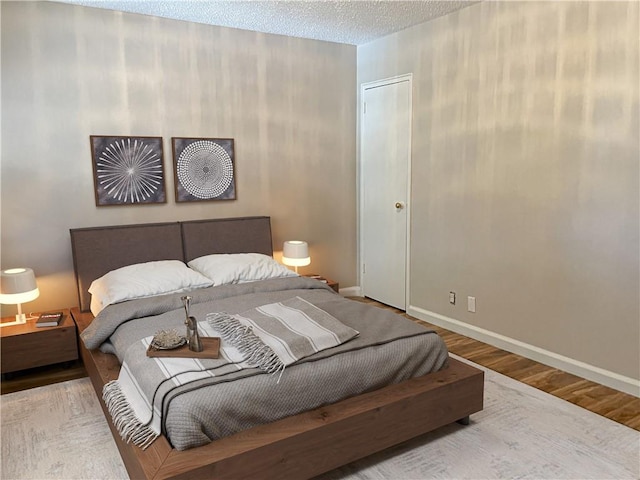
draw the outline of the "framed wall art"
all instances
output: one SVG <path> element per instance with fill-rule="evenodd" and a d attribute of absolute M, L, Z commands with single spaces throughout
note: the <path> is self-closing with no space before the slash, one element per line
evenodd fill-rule
<path fill-rule="evenodd" d="M 163 157 L 162 137 L 104 136 L 91 135 L 90 138 L 94 178 L 95 196 L 96 206 L 103 206 L 149 204 L 166 203 Z"/>
<path fill-rule="evenodd" d="M 206 201 L 213 200 L 236 200 L 234 139 L 194 138 L 182 138 L 172 137 L 174 164 L 176 202 Z"/>

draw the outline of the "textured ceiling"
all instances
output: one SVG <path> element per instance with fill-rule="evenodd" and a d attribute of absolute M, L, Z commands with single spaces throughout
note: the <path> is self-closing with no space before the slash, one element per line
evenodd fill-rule
<path fill-rule="evenodd" d="M 291 1 L 269 0 L 248 1 L 240 0 L 165 0 L 123 1 L 101 0 L 56 0 L 61 2 L 188 21 L 305 38 L 357 45 L 366 43 L 375 39 L 452 12 L 477 2 L 473 1 L 399 0 L 360 0 L 344 1 L 322 0 Z"/>

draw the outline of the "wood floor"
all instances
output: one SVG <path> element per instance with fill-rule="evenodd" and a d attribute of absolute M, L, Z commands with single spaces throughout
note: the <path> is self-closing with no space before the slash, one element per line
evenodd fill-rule
<path fill-rule="evenodd" d="M 389 309 L 415 322 L 432 328 L 443 338 L 450 352 L 560 398 L 634 429 L 640 431 L 640 398 L 601 385 L 509 352 L 497 348 L 417 319 L 399 310 L 367 298 L 357 297 L 349 297 L 353 300 L 374 304 L 379 307 Z"/>
<path fill-rule="evenodd" d="M 640 398 L 635 397 L 511 353 L 416 319 L 399 310 L 365 298 L 350 297 L 354 300 L 369 303 L 392 310 L 419 324 L 433 328 L 444 340 L 450 352 L 529 385 L 634 429 L 640 431 Z M 57 366 L 40 368 L 25 372 L 18 372 L 7 378 L 3 378 L 0 385 L 2 394 L 86 376 L 85 368 L 78 362 L 67 368 Z"/>

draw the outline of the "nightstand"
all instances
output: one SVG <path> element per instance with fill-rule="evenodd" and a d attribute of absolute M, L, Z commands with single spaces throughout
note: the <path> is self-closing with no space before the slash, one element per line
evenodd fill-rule
<path fill-rule="evenodd" d="M 38 314 L 33 314 L 36 318 L 28 319 L 26 323 L 4 327 L 0 328 L 0 370 L 1 374 L 64 362 L 70 362 L 78 359 L 78 351 L 76 325 L 68 309 L 57 309 L 63 312 L 63 318 L 58 326 L 46 327 L 35 327 Z M 5 321 L 11 321 L 14 317 L 1 319 Z"/>
<path fill-rule="evenodd" d="M 303 275 L 306 277 L 313 278 L 325 283 L 337 293 L 339 293 L 339 283 L 322 276 L 314 274 L 310 274 L 306 275 Z"/>

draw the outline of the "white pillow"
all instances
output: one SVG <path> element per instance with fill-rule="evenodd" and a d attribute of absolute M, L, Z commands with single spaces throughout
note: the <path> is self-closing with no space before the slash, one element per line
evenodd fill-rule
<path fill-rule="evenodd" d="M 214 254 L 200 257 L 188 262 L 188 266 L 212 280 L 214 285 L 219 285 L 243 283 L 274 278 L 297 276 L 297 274 L 279 263 L 269 256 L 256 253 L 245 253 L 243 254 Z"/>
<path fill-rule="evenodd" d="M 93 281 L 88 291 L 92 295 L 90 308 L 94 316 L 108 305 L 134 299 L 154 296 L 171 293 L 176 293 L 194 289 L 212 286 L 212 281 L 199 273 L 187 267 L 183 262 L 176 260 L 165 260 L 136 264 L 127 266 L 111 271 L 100 278 Z"/>

